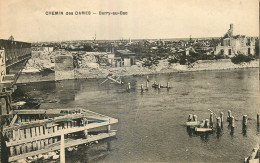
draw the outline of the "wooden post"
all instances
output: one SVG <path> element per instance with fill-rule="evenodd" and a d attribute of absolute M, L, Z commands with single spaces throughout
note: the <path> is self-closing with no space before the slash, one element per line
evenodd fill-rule
<path fill-rule="evenodd" d="M 161 84 L 159 82 L 158 87 L 159 90 L 161 88 Z"/>
<path fill-rule="evenodd" d="M 107 128 L 107 133 L 110 133 L 111 131 L 111 125 L 108 125 Z"/>
<path fill-rule="evenodd" d="M 57 132 L 58 128 L 58 126 L 54 126 L 54 133 Z M 57 137 L 54 137 L 54 143 L 58 142 L 57 141 Z"/>
<path fill-rule="evenodd" d="M 27 128 L 26 131 L 26 139 L 30 138 L 31 137 L 31 133 L 30 128 Z M 28 142 L 26 143 L 27 147 L 27 152 L 30 152 L 31 150 L 31 145 L 32 147 L 31 142 Z"/>
<path fill-rule="evenodd" d="M 83 118 L 83 126 L 86 126 L 88 123 L 87 118 Z M 88 137 L 88 130 L 86 128 L 84 131 L 84 135 L 87 140 Z"/>
<path fill-rule="evenodd" d="M 222 128 L 223 128 L 224 118 L 224 113 L 222 111 L 220 114 L 221 127 Z"/>
<path fill-rule="evenodd" d="M 230 119 L 231 124 L 231 128 L 234 128 L 235 126 L 235 120 L 234 116 L 231 116 Z"/>
<path fill-rule="evenodd" d="M 21 129 L 19 130 L 20 134 L 20 140 L 26 139 L 25 138 L 24 129 Z M 21 145 L 22 153 L 24 153 L 26 152 L 26 144 L 23 144 Z"/>
<path fill-rule="evenodd" d="M 149 82 L 147 80 L 146 84 L 146 88 L 147 90 L 149 86 Z"/>
<path fill-rule="evenodd" d="M 202 122 L 200 125 L 200 126 L 202 129 L 205 125 L 205 120 L 200 121 Z"/>
<path fill-rule="evenodd" d="M 171 83 L 167 82 L 167 88 L 170 88 L 170 84 Z"/>
<path fill-rule="evenodd" d="M 39 127 L 40 131 L 39 130 L 40 134 L 39 132 L 40 136 L 43 136 L 44 134 L 44 130 L 43 132 L 44 127 L 42 126 Z M 41 143 L 41 147 L 39 148 L 43 149 L 45 145 L 44 146 L 45 141 L 46 140 L 42 139 L 40 145 Z"/>
<path fill-rule="evenodd" d="M 188 118 L 188 122 L 192 121 L 193 115 L 191 114 L 189 114 Z"/>
<path fill-rule="evenodd" d="M 203 127 L 208 128 L 209 128 L 209 120 L 207 118 L 205 121 L 205 126 Z"/>
<path fill-rule="evenodd" d="M 12 145 L 10 148 L 10 156 L 14 156 L 14 147 Z M 16 147 L 17 147 L 17 146 L 16 145 Z"/>
<path fill-rule="evenodd" d="M 197 115 L 193 115 L 193 121 L 197 121 Z"/>
<path fill-rule="evenodd" d="M 228 115 L 227 120 L 229 123 L 232 115 L 231 112 L 231 110 L 228 110 Z"/>
<path fill-rule="evenodd" d="M 64 140 L 65 142 L 64 138 L 64 134 L 62 131 L 61 138 L 60 153 L 60 163 L 65 163 L 65 143 Z"/>
<path fill-rule="evenodd" d="M 53 133 L 53 128 L 51 127 L 48 128 L 48 133 L 51 134 Z M 52 144 L 53 142 L 53 138 L 51 138 L 53 137 L 49 138 L 48 144 Z"/>
<path fill-rule="evenodd" d="M 247 115 L 244 115 L 243 117 L 243 121 L 242 122 L 243 128 L 246 128 L 247 126 L 247 122 L 248 120 Z"/>
<path fill-rule="evenodd" d="M 141 84 L 141 92 L 143 92 L 143 84 Z"/>
<path fill-rule="evenodd" d="M 48 134 L 48 130 L 46 126 L 43 126 L 44 132 L 44 134 Z M 45 140 L 44 146 L 45 144 L 45 146 L 49 144 L 49 141 L 47 137 Z"/>
<path fill-rule="evenodd" d="M 18 130 L 13 130 L 13 140 L 16 141 L 14 140 L 19 141 L 20 137 L 20 131 Z M 15 146 L 16 153 L 17 155 L 20 154 L 21 150 L 21 145 L 16 145 L 18 146 Z M 11 148 L 10 146 L 10 155 L 13 156 L 15 154 L 13 145 Z"/>
<path fill-rule="evenodd" d="M 131 87 L 130 83 L 128 83 L 128 85 L 127 90 L 130 91 Z"/>
<path fill-rule="evenodd" d="M 260 113 L 257 113 L 257 126 L 259 126 L 260 124 Z"/>
<path fill-rule="evenodd" d="M 220 129 L 221 127 L 221 118 L 219 117 L 215 120 L 217 120 L 217 129 Z"/>
<path fill-rule="evenodd" d="M 35 137 L 36 135 L 36 128 L 34 127 L 31 128 L 32 137 Z M 33 150 L 36 150 L 37 149 L 37 145 L 36 141 L 34 141 L 32 142 Z"/>
<path fill-rule="evenodd" d="M 210 113 L 210 121 L 209 124 L 210 122 L 210 127 L 213 127 L 213 113 Z"/>
<path fill-rule="evenodd" d="M 36 136 L 40 136 L 40 127 L 35 127 L 36 132 Z M 36 141 L 37 146 L 37 150 L 39 150 L 41 147 L 40 141 L 41 142 L 39 139 L 38 141 Z"/>

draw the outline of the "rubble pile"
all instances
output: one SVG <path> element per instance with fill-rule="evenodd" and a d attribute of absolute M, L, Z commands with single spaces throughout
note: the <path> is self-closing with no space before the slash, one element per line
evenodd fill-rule
<path fill-rule="evenodd" d="M 79 63 L 80 68 L 99 68 L 99 64 L 98 64 L 96 59 L 94 55 L 83 55 L 82 58 L 81 62 L 80 60 L 78 61 Z"/>
<path fill-rule="evenodd" d="M 43 51 L 33 51 L 32 54 L 32 58 L 28 60 L 28 61 L 23 71 L 24 72 L 38 72 L 44 69 L 54 69 L 55 63 L 55 55 L 52 51 L 52 53 Z"/>

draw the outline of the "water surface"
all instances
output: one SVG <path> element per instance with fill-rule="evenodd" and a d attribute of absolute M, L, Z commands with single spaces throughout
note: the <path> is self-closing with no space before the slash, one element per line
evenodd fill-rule
<path fill-rule="evenodd" d="M 157 162 L 242 162 L 244 157 L 248 155 L 259 139 L 259 131 L 256 126 L 256 114 L 258 110 L 259 100 L 258 68 L 254 69 L 244 69 L 217 71 L 209 71 L 165 74 L 149 75 L 150 86 L 155 80 L 163 85 L 170 81 L 171 90 L 163 89 L 159 90 L 150 88 L 141 94 L 140 85 L 146 83 L 146 76 L 132 77 L 124 77 L 124 83 L 130 82 L 132 88 L 130 92 L 126 92 L 126 85 L 120 86 L 109 82 L 99 85 L 105 79 L 91 79 L 69 80 L 54 82 L 43 82 L 24 84 L 18 86 L 25 92 L 40 99 L 42 103 L 40 108 L 47 108 L 51 109 L 73 107 L 80 107 L 119 119 L 119 124 L 113 126 L 112 129 L 118 130 L 116 139 L 110 141 L 111 149 L 107 151 L 107 144 L 103 142 L 91 145 L 91 148 L 86 146 L 79 150 L 67 154 L 66 162 L 149 162 L 147 161 Z M 222 110 L 226 118 L 228 110 L 231 110 L 233 115 L 237 119 L 234 133 L 231 132 L 226 121 L 222 134 L 215 133 L 207 135 L 203 135 L 189 134 L 184 125 L 189 114 L 197 114 L 199 120 L 209 118 L 209 113 L 208 108 L 218 115 Z M 242 132 L 242 122 L 241 120 L 243 115 L 248 115 L 249 118 L 247 132 Z"/>

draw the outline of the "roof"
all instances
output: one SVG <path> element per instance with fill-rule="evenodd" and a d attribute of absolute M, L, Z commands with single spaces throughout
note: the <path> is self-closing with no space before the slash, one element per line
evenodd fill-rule
<path fill-rule="evenodd" d="M 117 50 L 116 52 L 121 54 L 122 55 L 134 55 L 136 54 L 127 49 L 124 50 Z"/>

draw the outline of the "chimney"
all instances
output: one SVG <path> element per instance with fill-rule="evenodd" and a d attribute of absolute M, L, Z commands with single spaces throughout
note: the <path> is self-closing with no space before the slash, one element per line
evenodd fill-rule
<path fill-rule="evenodd" d="M 233 33 L 233 24 L 230 24 L 230 34 L 232 37 Z"/>

